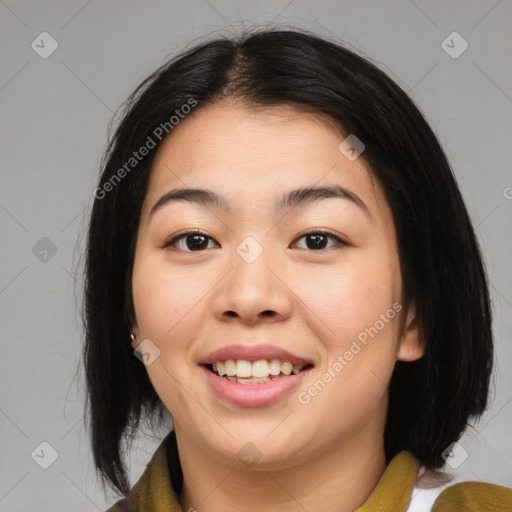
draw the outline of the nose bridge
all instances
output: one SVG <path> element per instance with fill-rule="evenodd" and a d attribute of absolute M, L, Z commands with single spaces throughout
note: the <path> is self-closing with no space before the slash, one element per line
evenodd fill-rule
<path fill-rule="evenodd" d="M 269 245 L 268 240 L 266 244 L 261 236 L 258 240 L 255 236 L 246 236 L 235 249 L 232 260 L 233 267 L 232 274 L 233 285 L 242 299 L 245 292 L 251 295 L 258 293 L 268 298 L 271 294 L 273 286 L 271 281 L 274 277 L 268 267 L 272 265 L 272 250 Z"/>
<path fill-rule="evenodd" d="M 289 298 L 280 281 L 274 274 L 274 267 L 279 266 L 274 254 L 268 243 L 264 245 L 262 238 L 260 242 L 253 236 L 246 236 L 235 249 L 230 260 L 231 269 L 224 282 L 221 293 L 216 296 L 215 303 L 215 315 L 226 315 L 233 316 L 233 312 L 242 319 L 246 321 L 254 322 L 261 313 L 270 311 L 279 316 L 289 314 Z"/>

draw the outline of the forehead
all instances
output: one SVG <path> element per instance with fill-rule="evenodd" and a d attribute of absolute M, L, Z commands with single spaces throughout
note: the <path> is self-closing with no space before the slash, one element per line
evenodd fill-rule
<path fill-rule="evenodd" d="M 200 107 L 180 122 L 164 140 L 158 150 L 153 163 L 149 185 L 142 215 L 148 215 L 149 210 L 162 194 L 176 188 L 207 188 L 229 198 L 234 205 L 248 207 L 252 204 L 275 201 L 284 191 L 302 187 L 341 185 L 358 196 L 370 207 L 377 208 L 386 207 L 382 192 L 362 157 L 350 162 L 338 148 L 345 137 L 330 120 L 317 114 L 302 112 L 290 106 L 255 108 L 246 106 L 230 101 Z"/>

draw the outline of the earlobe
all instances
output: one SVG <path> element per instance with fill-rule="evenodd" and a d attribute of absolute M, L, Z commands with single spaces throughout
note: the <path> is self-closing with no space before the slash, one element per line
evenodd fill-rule
<path fill-rule="evenodd" d="M 406 325 L 402 338 L 400 341 L 400 346 L 397 355 L 397 359 L 402 361 L 409 362 L 414 361 L 422 357 L 425 352 L 425 346 L 419 328 L 417 319 L 415 315 L 415 309 L 413 305 L 408 310 Z"/>

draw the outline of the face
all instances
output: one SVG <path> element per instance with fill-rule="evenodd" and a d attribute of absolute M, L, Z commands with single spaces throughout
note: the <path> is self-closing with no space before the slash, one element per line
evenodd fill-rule
<path fill-rule="evenodd" d="M 161 145 L 156 156 L 141 213 L 132 278 L 136 323 L 132 328 L 138 343 L 142 341 L 150 355 L 146 369 L 154 388 L 172 416 L 179 441 L 191 440 L 204 453 L 228 464 L 239 465 L 246 455 L 258 458 L 262 468 L 284 468 L 334 449 L 376 440 L 381 443 L 388 400 L 388 386 L 396 359 L 411 360 L 423 355 L 416 332 L 413 306 L 408 311 L 404 335 L 399 332 L 399 320 L 405 311 L 394 224 L 382 190 L 361 157 L 351 160 L 338 148 L 344 138 L 315 114 L 303 114 L 289 107 L 252 110 L 230 101 L 204 107 L 180 122 Z M 161 200 L 167 194 L 184 188 L 208 190 L 210 195 L 191 194 Z M 295 189 L 320 189 L 324 191 L 290 194 Z M 220 199 L 207 201 L 215 193 Z"/>

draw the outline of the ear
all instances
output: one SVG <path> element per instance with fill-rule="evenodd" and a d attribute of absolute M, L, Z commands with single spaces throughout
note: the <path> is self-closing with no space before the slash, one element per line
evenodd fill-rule
<path fill-rule="evenodd" d="M 412 304 L 408 309 L 404 332 L 400 341 L 400 344 L 397 355 L 398 360 L 409 362 L 416 360 L 422 357 L 425 352 L 425 346 L 420 335 L 414 304 Z"/>

